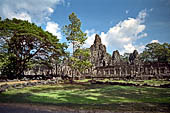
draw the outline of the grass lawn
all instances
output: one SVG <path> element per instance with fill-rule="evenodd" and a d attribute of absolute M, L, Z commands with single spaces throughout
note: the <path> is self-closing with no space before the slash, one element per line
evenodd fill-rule
<path fill-rule="evenodd" d="M 169 105 L 170 107 L 170 88 L 163 88 L 141 87 L 124 86 L 102 85 L 92 85 L 88 84 L 84 85 L 64 84 L 59 84 L 57 85 L 44 85 L 31 87 L 27 87 L 22 89 L 13 89 L 9 91 L 1 93 L 0 96 L 0 103 L 29 103 L 33 104 L 52 105 L 63 106 L 80 109 L 99 109 L 106 110 L 104 109 L 118 111 L 120 110 L 127 111 L 137 110 L 135 111 L 149 111 L 147 110 L 153 111 L 166 110 L 164 111 L 170 110 Z"/>

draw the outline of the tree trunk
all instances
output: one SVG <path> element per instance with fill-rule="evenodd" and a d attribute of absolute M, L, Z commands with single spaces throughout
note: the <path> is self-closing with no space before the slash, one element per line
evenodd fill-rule
<path fill-rule="evenodd" d="M 57 70 L 58 72 L 58 64 L 56 62 L 56 77 L 58 75 Z"/>
<path fill-rule="evenodd" d="M 74 56 L 75 46 L 75 42 L 73 40 L 73 58 Z"/>

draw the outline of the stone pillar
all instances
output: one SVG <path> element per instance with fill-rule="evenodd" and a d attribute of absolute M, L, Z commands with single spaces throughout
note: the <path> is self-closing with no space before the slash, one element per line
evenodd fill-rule
<path fill-rule="evenodd" d="M 137 74 L 136 73 L 136 68 L 137 67 L 133 66 L 133 75 Z"/>
<path fill-rule="evenodd" d="M 121 71 L 122 71 L 120 66 L 119 69 L 119 76 L 121 76 Z"/>
<path fill-rule="evenodd" d="M 93 71 L 92 72 L 95 77 L 97 74 L 97 70 L 95 70 Z"/>
<path fill-rule="evenodd" d="M 140 75 L 140 67 L 139 65 L 137 75 Z"/>
<path fill-rule="evenodd" d="M 96 74 L 98 75 L 99 74 L 99 70 L 97 70 Z"/>
<path fill-rule="evenodd" d="M 141 65 L 140 70 L 140 75 L 143 75 L 143 67 Z"/>
<path fill-rule="evenodd" d="M 133 67 L 130 67 L 130 75 L 133 75 Z"/>
<path fill-rule="evenodd" d="M 99 75 L 101 76 L 103 74 L 101 69 L 100 71 L 99 69 Z"/>
<path fill-rule="evenodd" d="M 151 67 L 150 70 L 150 74 L 153 75 L 153 67 Z"/>
<path fill-rule="evenodd" d="M 114 66 L 114 75 L 116 75 L 116 70 Z"/>
<path fill-rule="evenodd" d="M 153 75 L 153 66 L 151 66 L 150 70 L 150 74 Z"/>
<path fill-rule="evenodd" d="M 133 65 L 132 70 L 132 75 L 136 74 L 135 73 L 135 67 Z"/>
<path fill-rule="evenodd" d="M 103 74 L 105 77 L 106 73 L 105 70 L 103 68 Z"/>
<path fill-rule="evenodd" d="M 158 74 L 157 68 L 155 68 L 154 71 L 155 74 Z"/>
<path fill-rule="evenodd" d="M 90 74 L 92 71 L 91 67 L 89 70 Z"/>
<path fill-rule="evenodd" d="M 111 69 L 109 67 L 108 72 L 109 77 L 111 75 L 110 71 Z"/>
<path fill-rule="evenodd" d="M 149 68 L 145 67 L 145 72 L 146 76 L 148 73 L 148 69 Z"/>
<path fill-rule="evenodd" d="M 166 68 L 165 66 L 164 73 L 165 74 L 167 74 L 168 70 L 167 66 Z"/>
<path fill-rule="evenodd" d="M 38 75 L 41 75 L 40 66 L 38 69 Z"/>
<path fill-rule="evenodd" d="M 127 67 L 125 67 L 125 76 L 127 76 Z"/>
<path fill-rule="evenodd" d="M 161 68 L 157 68 L 159 69 L 159 74 L 161 74 Z"/>
<path fill-rule="evenodd" d="M 150 68 L 147 68 L 148 72 L 148 75 L 150 75 Z"/>

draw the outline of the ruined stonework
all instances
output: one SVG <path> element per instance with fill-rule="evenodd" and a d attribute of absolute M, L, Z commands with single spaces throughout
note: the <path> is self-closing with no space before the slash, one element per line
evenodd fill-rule
<path fill-rule="evenodd" d="M 121 59 L 120 55 L 118 50 L 114 51 L 113 50 L 112 56 L 108 54 L 106 50 L 106 46 L 102 44 L 102 42 L 100 36 L 96 34 L 95 39 L 93 45 L 91 45 L 90 50 L 91 54 L 89 59 L 93 65 L 93 67 L 84 71 L 83 73 L 79 74 L 78 73 L 80 72 L 71 70 L 71 69 L 68 65 L 67 60 L 61 64 L 56 68 L 54 66 L 53 70 L 43 69 L 41 71 L 40 67 L 38 70 L 40 71 L 34 71 L 37 72 L 42 72 L 38 74 L 43 74 L 50 74 L 57 73 L 58 76 L 68 75 L 68 76 L 72 75 L 80 77 L 90 76 L 93 77 L 109 77 L 119 79 L 127 79 L 125 80 L 132 79 L 140 79 L 138 80 L 144 79 L 148 79 L 152 78 L 157 79 L 166 79 L 170 80 L 170 63 L 158 63 L 160 62 L 154 63 L 145 63 L 140 60 L 139 59 L 139 55 L 137 50 L 134 50 L 133 53 L 130 53 L 128 61 L 125 61 Z"/>
<path fill-rule="evenodd" d="M 106 48 L 106 46 L 102 44 L 100 36 L 97 34 L 96 34 L 94 42 L 93 46 L 92 44 L 90 48 L 91 54 L 91 60 L 92 64 L 95 64 L 93 65 L 97 67 L 100 66 L 105 66 L 103 67 L 110 65 L 114 65 L 116 62 L 116 64 L 121 62 L 120 55 L 118 50 L 114 51 L 113 52 L 112 56 L 107 53 Z"/>
<path fill-rule="evenodd" d="M 111 77 L 121 79 L 128 79 L 132 78 L 139 79 L 160 78 L 162 77 L 163 78 L 170 77 L 170 64 L 154 63 L 145 63 L 139 60 L 139 55 L 137 50 L 134 50 L 133 53 L 130 53 L 128 62 L 121 60 L 120 55 L 118 50 L 114 51 L 113 52 L 111 57 L 108 53 L 107 53 L 105 45 L 102 44 L 101 39 L 98 34 L 95 37 L 94 44 L 90 47 L 91 53 L 91 61 L 94 66 L 92 71 L 96 73 L 93 73 L 93 76 L 98 77 Z"/>
<path fill-rule="evenodd" d="M 121 59 L 120 60 L 120 55 L 118 50 L 114 51 L 113 50 L 112 59 L 112 65 L 114 65 L 116 63 L 120 63 Z"/>
<path fill-rule="evenodd" d="M 134 52 L 130 54 L 129 59 L 130 64 L 139 64 L 140 63 L 139 59 L 139 55 L 137 50 L 134 50 Z"/>
<path fill-rule="evenodd" d="M 91 60 L 92 64 L 94 64 L 96 66 L 104 66 L 108 65 L 110 57 L 108 53 L 106 51 L 106 46 L 102 44 L 100 36 L 96 34 L 94 42 L 93 46 L 92 44 L 90 48 L 91 54 Z"/>

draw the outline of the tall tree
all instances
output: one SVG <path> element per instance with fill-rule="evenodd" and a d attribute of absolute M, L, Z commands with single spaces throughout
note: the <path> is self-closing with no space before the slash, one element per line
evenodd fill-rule
<path fill-rule="evenodd" d="M 59 43 L 59 39 L 57 39 L 57 37 L 48 32 L 43 30 L 41 27 L 37 27 L 34 23 L 30 23 L 27 21 L 20 20 L 16 19 L 11 20 L 7 19 L 4 20 L 0 21 L 0 40 L 5 43 L 3 43 L 0 47 L 0 50 L 7 54 L 9 62 L 6 62 L 3 67 L 3 72 L 8 75 L 11 75 L 18 76 L 22 74 L 26 68 L 28 64 L 27 63 L 32 59 L 44 59 L 54 54 L 59 54 L 60 57 L 63 54 L 66 47 L 66 45 L 61 43 Z"/>
<path fill-rule="evenodd" d="M 68 25 L 66 25 L 63 27 L 63 31 L 66 36 L 67 41 L 71 43 L 72 43 L 73 47 L 73 53 L 74 55 L 74 51 L 77 49 L 75 48 L 80 48 L 80 47 L 83 43 L 84 45 L 86 38 L 87 40 L 86 33 L 84 33 L 81 29 L 81 22 L 79 18 L 76 17 L 78 16 L 74 13 L 73 13 L 69 15 L 69 21 L 72 22 Z"/>
<path fill-rule="evenodd" d="M 81 48 L 87 38 L 85 33 L 81 30 L 81 22 L 79 18 L 78 19 L 75 13 L 73 13 L 69 15 L 69 21 L 72 22 L 68 25 L 66 25 L 63 27 L 63 31 L 66 36 L 67 41 L 71 43 L 72 43 L 73 47 L 73 56 L 70 57 L 69 60 L 70 61 L 69 64 L 72 69 L 72 71 L 77 71 L 81 73 L 83 71 L 88 68 L 92 66 L 91 62 L 89 61 L 90 51 L 87 49 L 83 49 Z M 74 79 L 74 75 L 72 73 L 72 79 Z"/>

